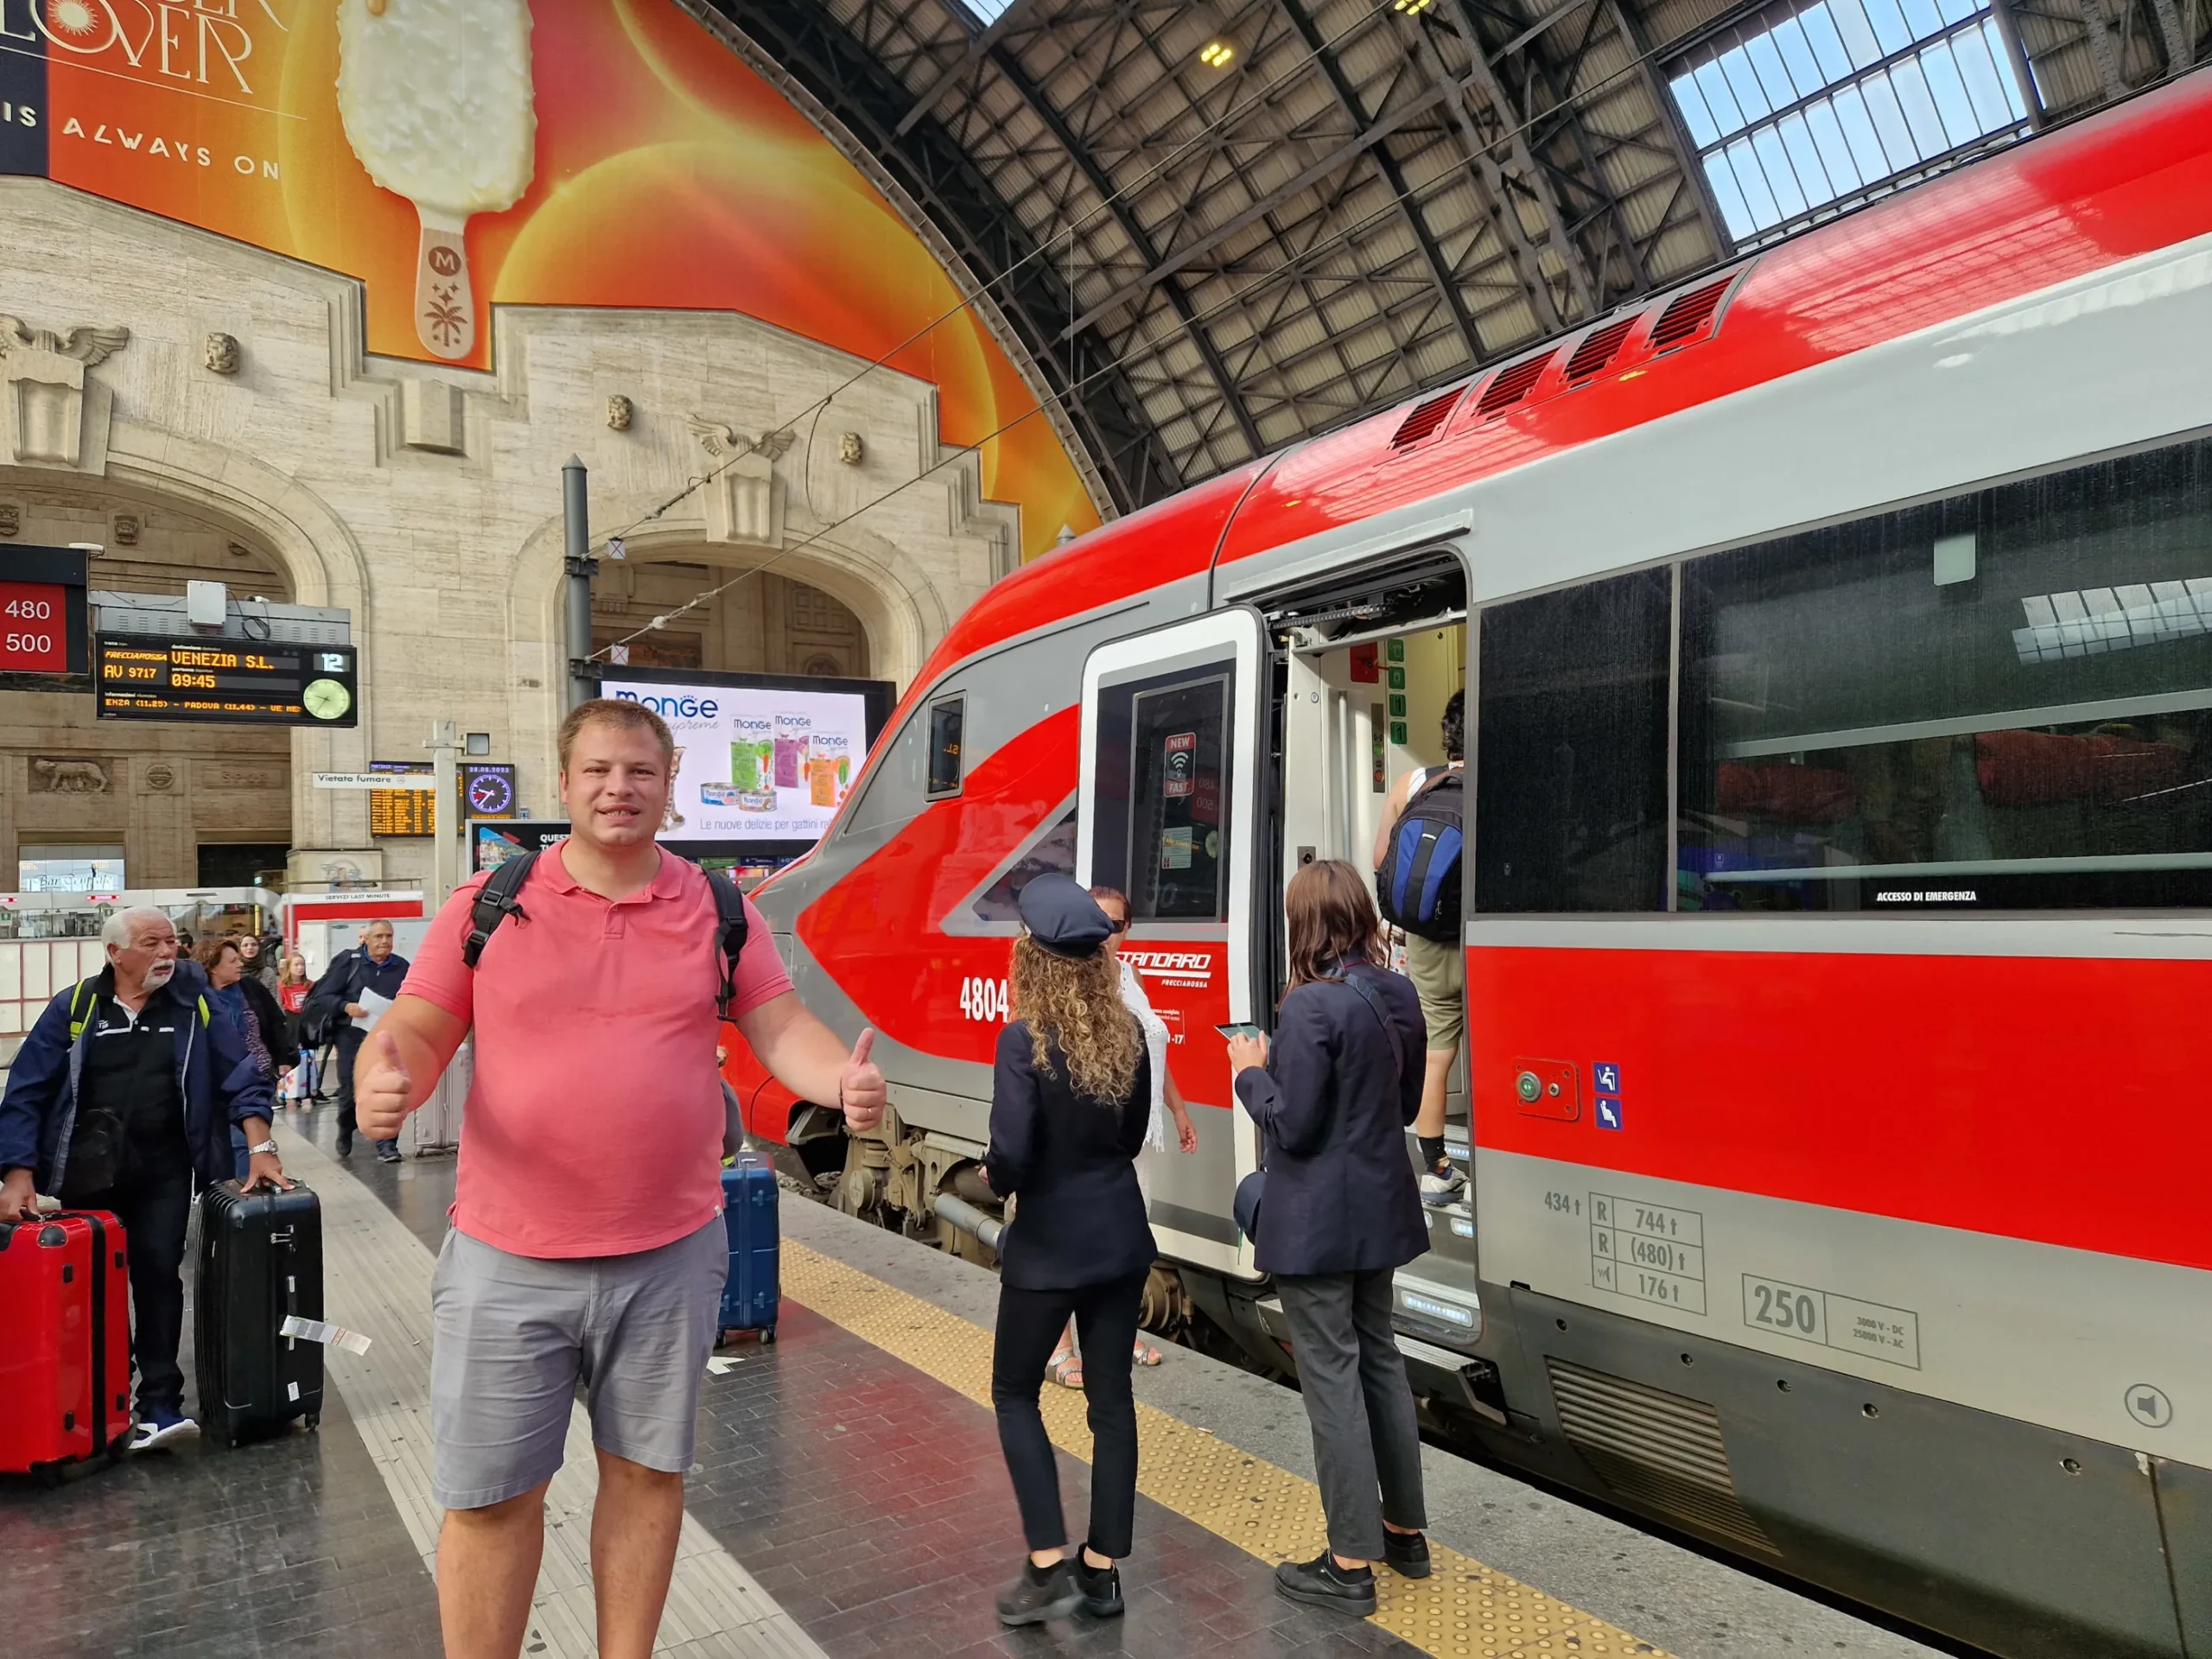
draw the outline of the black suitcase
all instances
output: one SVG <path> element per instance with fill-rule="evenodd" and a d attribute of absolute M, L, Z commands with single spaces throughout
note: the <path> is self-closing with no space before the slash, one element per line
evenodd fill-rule
<path fill-rule="evenodd" d="M 226 1444 L 276 1430 L 298 1417 L 312 1429 L 319 1425 L 323 1387 L 323 1349 L 319 1343 L 279 1334 L 287 1315 L 320 1320 L 323 1313 L 322 1248 L 319 1199 L 302 1185 L 286 1192 L 241 1195 L 237 1182 L 226 1180 L 202 1193 L 195 1306 L 195 1363 L 202 1433 Z"/>

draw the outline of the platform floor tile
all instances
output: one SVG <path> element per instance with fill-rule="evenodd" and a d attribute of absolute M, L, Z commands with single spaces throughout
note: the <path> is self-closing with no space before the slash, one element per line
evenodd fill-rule
<path fill-rule="evenodd" d="M 1572 1654 L 1596 1659 L 1634 1655 L 1666 1659 L 1656 1647 L 1433 1541 L 1435 1570 L 1429 1580 L 1408 1581 L 1381 1571 L 1376 1627 L 1440 1659 L 1505 1659 Z M 1318 1490 L 1312 1483 L 1139 1402 L 1140 1491 L 1146 1497 L 1268 1565 L 1318 1554 L 1326 1541 Z M 783 1282 L 785 1295 L 988 1409 L 991 1344 L 990 1333 L 952 1313 L 791 1240 L 784 1245 Z M 1090 1447 L 1082 1398 L 1073 1392 L 1047 1388 L 1044 1405 L 1046 1426 L 1057 1446 L 1078 1459 Z"/>

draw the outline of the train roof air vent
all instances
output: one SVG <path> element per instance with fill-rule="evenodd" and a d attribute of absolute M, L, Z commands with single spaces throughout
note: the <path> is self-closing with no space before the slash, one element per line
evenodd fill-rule
<path fill-rule="evenodd" d="M 1717 309 L 1738 273 L 1732 273 L 1682 294 L 1667 304 L 1651 332 L 1650 343 L 1653 353 L 1663 353 L 1706 337 L 1711 331 Z"/>
<path fill-rule="evenodd" d="M 1599 373 L 1614 359 L 1638 318 L 1631 315 L 1596 328 L 1586 335 L 1569 358 L 1564 373 L 1570 385 L 1578 384 Z"/>
<path fill-rule="evenodd" d="M 1463 395 L 1465 386 L 1454 388 L 1423 401 L 1408 413 L 1393 436 L 1390 446 L 1395 449 L 1403 449 L 1422 442 L 1438 432 Z"/>
<path fill-rule="evenodd" d="M 1477 404 L 1478 416 L 1486 418 L 1495 417 L 1528 397 L 1555 353 L 1548 352 L 1526 359 L 1499 371 L 1483 393 Z"/>

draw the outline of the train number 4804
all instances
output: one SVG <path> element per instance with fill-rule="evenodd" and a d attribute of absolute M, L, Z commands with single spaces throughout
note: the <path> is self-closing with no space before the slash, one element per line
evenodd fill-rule
<path fill-rule="evenodd" d="M 1002 1023 L 1008 1020 L 1010 1001 L 1007 981 L 969 976 L 963 980 L 960 995 L 960 1008 L 964 1018 L 975 1021 Z"/>

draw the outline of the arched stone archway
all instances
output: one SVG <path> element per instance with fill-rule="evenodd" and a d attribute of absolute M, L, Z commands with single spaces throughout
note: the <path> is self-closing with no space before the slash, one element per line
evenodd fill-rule
<path fill-rule="evenodd" d="M 24 849 L 102 842 L 124 849 L 125 880 L 133 887 L 229 884 L 284 865 L 286 850 L 359 833 L 335 821 L 331 793 L 311 789 L 310 772 L 355 766 L 356 732 L 100 721 L 82 694 L 0 693 L 0 838 L 10 846 L 0 887 L 14 887 Z M 91 543 L 93 589 L 178 594 L 188 580 L 217 580 L 236 598 L 264 597 L 278 603 L 343 604 L 359 617 L 364 584 L 358 551 L 322 505 L 251 457 L 151 428 L 116 422 L 99 470 L 0 465 L 0 496 L 14 545 Z"/>

